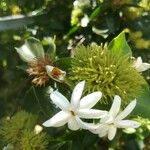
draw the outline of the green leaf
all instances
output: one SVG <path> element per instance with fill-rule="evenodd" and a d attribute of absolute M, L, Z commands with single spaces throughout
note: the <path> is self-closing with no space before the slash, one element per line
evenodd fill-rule
<path fill-rule="evenodd" d="M 134 114 L 139 115 L 142 117 L 149 118 L 150 120 L 150 89 L 148 87 L 144 87 L 143 90 L 143 94 L 138 98 L 137 99 L 137 103 L 136 107 L 134 111 Z"/>
<path fill-rule="evenodd" d="M 71 62 L 73 58 L 69 57 L 65 57 L 63 58 L 59 58 L 56 62 L 57 65 L 62 69 L 66 70 L 70 68 L 71 66 Z"/>
<path fill-rule="evenodd" d="M 34 17 L 36 16 L 32 16 L 28 17 L 21 15 L 17 15 L 19 16 L 9 16 L 0 18 L 0 31 L 8 30 L 11 29 L 22 28 L 26 25 L 31 24 L 34 22 Z"/>
<path fill-rule="evenodd" d="M 89 132 L 85 132 L 85 136 L 84 136 L 83 140 L 82 144 L 83 142 L 84 149 L 88 149 L 93 148 L 92 147 L 96 142 L 98 138 L 98 136 L 94 134 L 92 134 Z M 89 148 L 89 147 L 90 147 L 91 148 Z"/>
<path fill-rule="evenodd" d="M 125 31 L 123 31 L 109 43 L 108 48 L 113 52 L 116 54 L 127 55 L 132 56 L 132 52 L 126 40 L 125 35 Z"/>
<path fill-rule="evenodd" d="M 56 54 L 56 44 L 55 43 L 56 37 L 53 38 L 49 37 L 48 38 L 44 38 L 42 42 L 44 46 L 45 45 L 49 46 L 49 50 L 48 48 L 47 52 L 49 55 L 51 59 L 55 60 Z"/>
<path fill-rule="evenodd" d="M 35 87 L 37 88 L 33 87 L 33 91 L 36 101 L 40 108 L 40 111 L 45 115 L 43 116 L 48 117 L 52 114 L 53 110 L 53 105 L 50 100 L 48 90 L 47 92 L 48 88 L 44 87 L 46 88 L 42 87 Z"/>
<path fill-rule="evenodd" d="M 23 109 L 25 109 L 27 111 L 33 112 L 37 112 L 38 109 L 39 111 L 39 107 L 37 102 L 36 99 L 34 92 L 34 87 L 30 87 L 25 93 L 25 94 L 22 100 Z"/>
<path fill-rule="evenodd" d="M 15 67 L 19 70 L 26 71 L 27 67 L 28 69 L 27 65 L 20 65 Z"/>
<path fill-rule="evenodd" d="M 51 102 L 50 101 L 49 96 L 47 92 L 47 88 L 45 87 L 37 87 L 31 86 L 25 93 L 24 97 L 23 98 L 22 103 L 23 109 L 27 110 L 27 111 L 39 113 L 40 111 L 44 116 L 45 117 L 49 117 L 51 114 L 53 110 L 53 107 Z"/>
<path fill-rule="evenodd" d="M 141 150 L 138 144 L 138 141 L 135 139 L 130 139 L 126 141 L 125 146 L 125 150 L 130 150 L 128 149 L 137 150 Z"/>
<path fill-rule="evenodd" d="M 58 150 L 67 142 L 63 141 L 52 141 L 54 142 L 50 142 L 50 146 L 51 144 L 50 149 L 51 150 Z"/>
<path fill-rule="evenodd" d="M 43 21 L 46 15 L 43 13 L 39 14 L 34 12 L 31 13 L 25 16 L 25 15 L 10 16 L 0 17 L 0 31 L 9 30 L 11 29 L 15 30 L 19 28 L 23 28 L 27 25 L 33 24 L 36 20 L 36 22 L 40 20 L 41 21 L 42 19 Z"/>

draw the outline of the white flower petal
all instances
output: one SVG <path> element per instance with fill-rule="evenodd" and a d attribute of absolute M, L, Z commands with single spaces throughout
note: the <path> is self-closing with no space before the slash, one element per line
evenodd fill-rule
<path fill-rule="evenodd" d="M 141 57 L 138 57 L 134 62 L 134 64 L 133 64 L 136 69 L 137 67 L 138 69 L 139 65 L 140 67 L 143 62 Z"/>
<path fill-rule="evenodd" d="M 116 124 L 115 125 L 119 128 L 138 128 L 141 124 L 139 122 L 131 120 L 123 120 L 116 122 Z"/>
<path fill-rule="evenodd" d="M 80 108 L 91 108 L 101 99 L 102 95 L 102 93 L 100 92 L 94 92 L 82 98 L 80 102 Z"/>
<path fill-rule="evenodd" d="M 116 118 L 115 120 L 121 120 L 128 116 L 132 111 L 135 107 L 136 105 L 136 100 L 133 100 L 133 101 L 129 103 L 127 107 L 120 113 L 119 114 Z"/>
<path fill-rule="evenodd" d="M 68 110 L 70 106 L 70 104 L 68 100 L 65 98 L 67 97 L 65 97 L 60 93 L 57 91 L 55 91 L 51 93 L 50 96 L 50 97 L 55 104 L 57 106 L 61 109 L 64 110 Z"/>
<path fill-rule="evenodd" d="M 100 137 L 102 137 L 106 135 L 108 130 L 109 129 L 107 124 L 97 124 L 97 128 L 93 129 L 95 130 L 90 130 L 91 132 L 95 134 L 99 134 Z"/>
<path fill-rule="evenodd" d="M 99 132 L 99 137 L 104 137 L 108 134 L 109 128 L 107 125 L 102 126 L 100 129 L 99 127 L 99 131 L 98 134 Z"/>
<path fill-rule="evenodd" d="M 68 127 L 70 130 L 74 130 L 74 131 L 79 129 L 81 127 L 77 124 L 79 123 L 74 119 L 76 118 L 73 117 L 69 119 L 71 120 L 68 121 Z"/>
<path fill-rule="evenodd" d="M 49 77 L 50 77 L 54 80 L 60 82 L 64 81 L 66 74 L 66 72 L 61 70 L 62 69 L 60 69 L 56 67 L 54 67 L 50 65 L 46 65 L 46 67 L 45 65 L 46 71 Z"/>
<path fill-rule="evenodd" d="M 31 62 L 35 60 L 37 58 L 44 58 L 44 50 L 42 45 L 39 40 L 31 37 L 32 38 L 28 38 L 25 42 L 25 44 L 23 44 L 20 48 L 16 48 L 16 50 L 20 56 L 23 61 L 27 62 Z"/>
<path fill-rule="evenodd" d="M 99 129 L 96 128 L 88 131 L 92 132 L 91 133 L 95 134 L 99 134 Z"/>
<path fill-rule="evenodd" d="M 148 63 L 143 63 L 142 59 L 143 58 L 139 57 L 134 61 L 133 66 L 134 67 L 136 68 L 138 72 L 142 72 L 147 70 L 150 69 L 150 64 Z"/>
<path fill-rule="evenodd" d="M 150 64 L 146 63 L 143 63 L 142 65 L 137 68 L 136 68 L 138 72 L 142 72 L 147 70 L 150 69 Z"/>
<path fill-rule="evenodd" d="M 28 38 L 25 42 L 25 45 L 27 45 L 31 51 L 35 56 L 37 58 L 44 58 L 45 56 L 43 47 L 40 41 L 39 40 L 32 37 Z"/>
<path fill-rule="evenodd" d="M 54 67 L 50 65 L 46 65 L 45 67 L 48 75 L 50 76 L 50 74 L 54 68 Z"/>
<path fill-rule="evenodd" d="M 108 134 L 108 130 L 104 130 L 102 131 L 97 135 L 101 138 L 104 137 Z"/>
<path fill-rule="evenodd" d="M 113 103 L 109 112 L 112 116 L 113 117 L 115 118 L 118 113 L 119 113 L 121 104 L 121 98 L 117 95 L 115 95 Z"/>
<path fill-rule="evenodd" d="M 97 118 L 101 118 L 105 116 L 106 116 L 107 112 L 107 111 L 98 110 L 94 109 L 81 109 L 79 110 L 78 111 L 78 116 L 81 118 L 91 119 L 94 118 L 92 119 Z"/>
<path fill-rule="evenodd" d="M 80 125 L 80 128 L 88 130 L 93 130 L 97 128 L 98 126 L 93 123 L 88 123 L 84 122 L 77 116 L 75 116 L 76 122 L 77 120 L 79 127 Z"/>
<path fill-rule="evenodd" d="M 65 80 L 66 74 L 66 72 L 62 70 L 60 70 L 60 75 L 58 77 L 57 81 L 61 82 Z"/>
<path fill-rule="evenodd" d="M 114 136 L 115 137 L 117 130 L 118 129 L 114 126 L 112 124 L 109 128 L 108 133 L 108 138 L 109 140 L 113 140 Z"/>
<path fill-rule="evenodd" d="M 75 108 L 77 108 L 79 104 L 80 98 L 81 98 L 85 83 L 85 81 L 81 81 L 83 82 L 79 82 L 75 87 L 72 94 L 71 99 L 71 105 Z"/>
<path fill-rule="evenodd" d="M 43 126 L 48 127 L 59 127 L 65 125 L 68 121 L 71 116 L 71 114 L 67 112 L 63 111 L 61 111 L 55 115 L 50 119 L 43 123 Z"/>
<path fill-rule="evenodd" d="M 31 51 L 28 46 L 24 44 L 22 47 L 18 48 L 16 48 L 17 53 L 18 53 L 22 60 L 26 62 L 30 62 L 34 61 L 36 57 L 35 56 Z"/>
<path fill-rule="evenodd" d="M 112 116 L 112 115 L 109 114 L 109 111 L 107 115 L 106 113 L 106 116 L 100 120 L 100 123 L 105 124 L 103 123 L 108 124 L 109 124 L 113 123 L 114 119 Z"/>

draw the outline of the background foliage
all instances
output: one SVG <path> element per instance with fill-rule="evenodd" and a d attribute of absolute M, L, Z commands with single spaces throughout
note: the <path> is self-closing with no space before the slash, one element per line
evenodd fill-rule
<path fill-rule="evenodd" d="M 126 135 L 119 139 L 124 142 L 117 145 L 117 140 L 109 144 L 104 138 L 103 140 L 98 138 L 87 131 L 82 131 L 72 132 L 64 127 L 54 130 L 49 128 L 44 130 L 39 136 L 35 135 L 33 131 L 36 124 L 41 124 L 50 116 L 55 113 L 55 109 L 50 102 L 48 94 L 48 87 L 36 87 L 31 84 L 31 79 L 24 71 L 25 64 L 20 59 L 14 48 L 20 46 L 26 38 L 33 36 L 41 40 L 44 47 L 45 51 L 50 49 L 49 44 L 47 39 L 50 37 L 55 37 L 55 43 L 57 47 L 57 56 L 61 58 L 69 56 L 73 53 L 73 49 L 78 45 L 82 44 L 86 45 L 93 42 L 100 43 L 110 42 L 115 37 L 123 30 L 125 29 L 127 32 L 126 38 L 132 50 L 133 56 L 142 56 L 143 60 L 150 63 L 150 0 L 106 0 L 102 1 L 98 0 L 91 0 L 89 4 L 84 4 L 78 8 L 73 7 L 73 1 L 69 0 L 12 0 L 1 0 L 0 3 L 0 119 L 1 117 L 0 126 L 0 149 L 10 143 L 19 148 L 25 150 L 40 150 L 47 149 L 51 150 L 66 149 L 74 150 L 79 149 L 87 149 L 95 150 L 100 149 L 104 150 L 110 147 L 116 149 L 142 149 L 141 143 L 147 145 L 145 149 L 150 149 L 148 146 L 150 134 L 139 131 L 139 134 L 145 134 L 142 138 L 137 135 Z M 150 118 L 149 98 L 150 94 L 148 87 L 145 87 L 145 93 L 139 98 L 139 102 L 136 111 L 144 117 Z M 85 14 L 89 16 L 90 23 L 86 27 L 82 27 L 80 23 Z M 146 71 L 144 74 L 146 80 L 150 83 L 150 71 Z M 61 65 L 62 67 L 67 69 L 69 61 L 66 59 Z M 64 91 L 62 90 L 68 87 L 61 87 L 60 91 Z M 24 119 L 29 121 L 24 125 Z M 33 117 L 34 119 L 31 124 L 30 119 Z M 19 133 L 16 137 L 12 133 Z M 32 148 L 29 142 L 34 143 Z M 12 118 L 10 122 L 8 118 Z M 42 145 L 39 147 L 36 145 Z"/>

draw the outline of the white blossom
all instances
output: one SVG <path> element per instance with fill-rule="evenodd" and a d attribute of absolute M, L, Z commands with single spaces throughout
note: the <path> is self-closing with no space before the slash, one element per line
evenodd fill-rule
<path fill-rule="evenodd" d="M 87 26 L 89 22 L 89 17 L 87 15 L 83 15 L 85 16 L 81 19 L 81 26 L 83 27 L 87 27 Z"/>
<path fill-rule="evenodd" d="M 142 59 L 143 58 L 139 57 L 133 62 L 133 66 L 138 72 L 142 72 L 147 70 L 150 69 L 150 64 L 148 63 L 143 63 Z"/>
<path fill-rule="evenodd" d="M 92 119 L 97 119 L 106 116 L 107 112 L 105 111 L 95 109 L 91 109 L 100 99 L 102 95 L 102 93 L 100 92 L 94 92 L 86 96 L 81 99 L 81 98 L 85 83 L 85 81 L 82 81 L 77 84 L 74 89 L 71 97 L 71 101 L 69 102 L 66 97 L 65 97 L 60 93 L 57 91 L 52 92 L 50 95 L 50 97 L 55 105 L 61 109 L 61 111 L 59 112 L 47 121 L 42 124 L 46 127 L 59 127 L 65 125 L 67 122 L 68 124 L 68 128 L 72 130 L 77 130 L 81 128 L 86 129 L 94 129 L 95 127 L 95 125 L 91 123 L 92 124 L 84 122 L 79 118 Z"/>
<path fill-rule="evenodd" d="M 130 128 L 138 128 L 140 125 L 141 124 L 136 121 L 130 120 L 122 120 L 130 114 L 136 105 L 136 100 L 133 100 L 121 113 L 120 111 L 121 103 L 121 99 L 120 97 L 116 95 L 114 98 L 114 100 L 110 110 L 107 116 L 101 119 L 99 126 L 98 125 L 97 129 L 90 131 L 95 134 L 99 134 L 99 138 L 100 137 L 108 136 L 108 139 L 111 140 L 115 137 L 117 130 L 117 128 L 125 128 L 123 129 Z"/>

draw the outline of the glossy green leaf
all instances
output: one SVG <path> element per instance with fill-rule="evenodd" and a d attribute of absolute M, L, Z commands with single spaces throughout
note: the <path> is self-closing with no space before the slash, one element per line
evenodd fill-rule
<path fill-rule="evenodd" d="M 123 31 L 109 43 L 108 48 L 113 52 L 116 54 L 127 55 L 132 56 L 132 52 L 131 49 L 128 44 L 125 37 L 125 31 Z"/>
<path fill-rule="evenodd" d="M 150 89 L 148 87 L 144 87 L 143 90 L 143 91 L 142 95 L 138 98 L 137 99 L 137 103 L 136 107 L 134 111 L 134 114 L 137 115 L 147 118 L 149 118 L 150 120 Z"/>
<path fill-rule="evenodd" d="M 38 88 L 33 87 L 33 93 L 35 97 L 36 102 L 40 108 L 40 110 L 44 115 L 46 117 L 50 117 L 51 113 L 53 112 L 53 108 L 54 108 L 49 96 L 48 90 L 48 86 L 47 88 L 45 87 L 46 88 L 42 87 L 36 87 Z"/>

